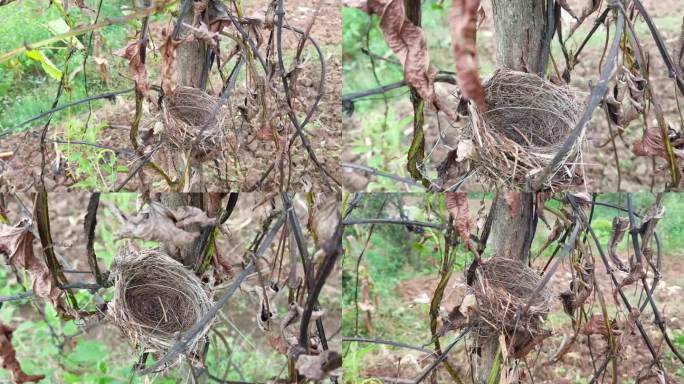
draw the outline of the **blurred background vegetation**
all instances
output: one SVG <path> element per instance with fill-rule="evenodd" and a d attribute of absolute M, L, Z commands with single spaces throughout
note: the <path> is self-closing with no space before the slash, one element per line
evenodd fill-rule
<path fill-rule="evenodd" d="M 343 335 L 376 338 L 418 346 L 430 343 L 429 309 L 434 285 L 428 286 L 431 282 L 436 284 L 444 247 L 444 236 L 439 229 L 425 228 L 409 231 L 405 225 L 376 224 L 366 248 L 365 244 L 371 230 L 370 225 L 349 225 L 345 227 L 344 247 L 346 251 L 343 263 Z M 350 219 L 400 217 L 400 208 L 408 219 L 446 224 L 448 218 L 442 194 L 373 193 L 363 195 L 359 206 L 353 212 Z M 663 245 L 664 269 L 675 260 L 684 260 L 684 200 L 679 193 L 667 193 L 663 199 L 665 214 L 656 227 Z M 385 361 L 392 361 L 385 353 L 387 347 L 373 344 L 343 343 L 345 382 L 359 382 L 362 369 L 369 368 L 363 357 L 368 354 L 378 354 Z M 614 217 L 627 215 L 612 208 L 596 206 L 592 226 L 604 248 L 608 243 Z M 372 305 L 372 333 L 364 326 L 364 311 L 359 311 L 358 328 L 356 324 L 355 297 L 357 276 L 356 262 L 363 251 L 358 274 L 358 301 L 362 302 L 362 291 L 365 283 L 369 287 L 368 300 Z M 472 261 L 472 256 L 460 244 L 456 250 L 456 260 L 449 286 L 463 279 L 464 267 Z M 486 214 L 494 194 L 468 193 L 471 218 L 475 220 L 482 200 L 487 204 Z M 633 194 L 633 202 L 637 213 L 643 213 L 656 199 L 651 193 Z M 540 220 L 531 249 L 531 255 L 535 255 L 551 232 Z M 598 194 L 597 201 L 626 207 L 625 194 Z M 428 292 L 429 298 L 411 297 L 407 303 L 407 293 L 401 290 L 414 285 L 422 285 L 423 291 Z M 670 327 L 671 335 L 680 348 L 684 348 L 684 330 Z M 676 278 L 669 280 L 667 275 L 660 286 L 684 286 L 684 278 L 673 272 Z M 549 319 L 554 326 L 570 321 L 562 312 L 550 314 Z M 678 302 L 661 303 L 671 316 L 677 316 Z M 629 239 L 626 235 L 617 247 L 618 253 L 623 254 L 629 249 Z M 562 205 L 560 201 L 552 199 L 546 202 L 546 206 L 558 210 Z M 540 259 L 549 259 L 556 241 L 541 254 Z M 548 211 L 545 215 L 551 227 L 556 219 Z M 684 381 L 684 368 L 680 367 L 675 373 Z M 533 265 L 540 267 L 545 264 L 545 260 L 533 260 Z M 665 358 L 673 359 L 673 355 L 664 349 Z M 578 379 L 577 383 L 586 383 L 587 377 Z M 486 250 L 483 258 L 491 256 Z M 443 340 L 451 340 L 452 334 Z"/>
<path fill-rule="evenodd" d="M 124 60 L 114 56 L 113 52 L 125 46 L 128 39 L 140 26 L 140 20 L 135 20 L 124 24 L 112 25 L 95 32 L 92 45 L 90 41 L 90 33 L 80 35 L 69 41 L 64 40 L 49 45 L 31 53 L 22 54 L 0 64 L 0 133 L 6 132 L 17 124 L 37 114 L 50 109 L 55 98 L 62 71 L 66 71 L 68 81 L 64 93 L 60 99 L 60 105 L 86 97 L 85 90 L 86 80 L 90 97 L 108 91 L 130 88 L 133 84 L 128 78 Z M 82 25 L 92 23 L 95 13 L 87 15 L 73 4 L 65 11 L 60 0 L 43 1 L 18 1 L 0 8 L 0 33 L 3 37 L 0 41 L 0 52 L 6 52 L 28 43 L 37 42 L 69 30 L 71 25 Z M 123 16 L 132 10 L 131 0 L 110 0 L 101 2 L 99 21 L 109 17 Z M 95 39 L 98 34 L 101 40 L 102 55 L 109 63 L 109 84 L 98 75 L 97 63 L 93 60 Z M 84 104 L 56 113 L 52 121 L 56 123 L 65 120 L 69 113 L 77 116 L 88 111 L 88 104 Z M 64 64 L 71 43 L 77 48 L 66 68 Z M 85 4 L 96 12 L 100 4 L 100 0 L 86 0 Z M 99 100 L 92 103 L 94 109 L 107 101 Z M 83 62 L 86 54 L 90 57 L 84 71 Z M 162 17 L 156 15 L 153 21 Z M 21 129 L 29 129 L 30 125 Z"/>

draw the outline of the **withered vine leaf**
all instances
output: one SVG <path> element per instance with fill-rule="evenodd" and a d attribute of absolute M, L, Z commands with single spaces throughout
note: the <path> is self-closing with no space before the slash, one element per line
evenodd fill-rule
<path fill-rule="evenodd" d="M 463 95 L 474 101 L 480 111 L 485 112 L 487 108 L 484 89 L 480 80 L 478 72 L 478 66 L 476 40 L 476 34 L 478 18 L 478 11 L 481 0 L 454 0 L 449 12 L 450 26 L 452 41 L 452 51 L 457 73 L 457 81 Z"/>
<path fill-rule="evenodd" d="M 582 328 L 580 331 L 581 334 L 586 335 L 600 335 L 608 337 L 608 330 L 603 315 L 593 315 L 590 319 Z M 620 332 L 616 321 L 612 320 L 610 324 L 613 335 L 618 335 Z"/>
<path fill-rule="evenodd" d="M 625 232 L 629 227 L 630 223 L 628 218 L 624 217 L 615 217 L 613 220 L 611 233 L 608 246 L 608 253 L 610 257 L 615 264 L 617 268 L 621 270 L 626 272 L 628 269 L 622 261 L 617 254 L 615 249 L 618 243 L 623 240 Z"/>
<path fill-rule="evenodd" d="M 634 142 L 632 148 L 632 152 L 637 156 L 659 156 L 667 159 L 667 156 L 662 138 L 660 128 L 647 128 L 643 134 L 642 138 Z M 680 148 L 684 143 L 681 139 L 670 142 L 673 144 L 673 153 L 676 158 L 684 158 L 684 149 Z"/>
<path fill-rule="evenodd" d="M 19 363 L 16 358 L 16 353 L 11 341 L 13 328 L 4 324 L 0 324 L 0 366 L 4 369 L 8 369 L 11 373 L 13 383 L 17 384 L 29 382 L 37 382 L 41 380 L 46 376 L 43 375 L 30 375 L 23 372 Z"/>
<path fill-rule="evenodd" d="M 176 50 L 178 46 L 184 42 L 184 39 L 173 39 L 173 36 L 164 27 L 161 32 L 164 41 L 160 47 L 162 68 L 161 67 L 162 85 L 162 90 L 167 97 L 173 93 L 173 87 L 172 82 L 174 74 L 176 70 Z"/>
<path fill-rule="evenodd" d="M 434 79 L 438 71 L 431 65 L 425 37 L 422 29 L 407 19 L 403 0 L 369 0 L 367 1 L 346 1 L 345 5 L 354 6 L 361 9 L 370 14 L 374 14 L 380 17 L 379 26 L 388 45 L 401 62 L 404 72 L 404 79 L 409 86 L 415 89 L 422 98 L 435 109 L 443 112 L 452 119 L 456 118 L 454 112 L 450 110 L 444 101 L 434 91 Z"/>
<path fill-rule="evenodd" d="M 121 227 L 117 233 L 117 237 L 124 238 L 132 238 L 155 241 L 179 247 L 192 243 L 200 232 L 190 232 L 181 228 L 194 224 L 199 224 L 203 226 L 210 226 L 215 223 L 215 219 L 208 218 L 200 208 L 185 206 L 172 210 L 156 202 L 152 202 L 133 216 L 128 218 L 114 205 L 109 206 L 111 211 L 121 224 Z"/>
<path fill-rule="evenodd" d="M 152 101 L 146 68 L 142 60 L 140 53 L 140 48 L 142 44 L 142 40 L 138 39 L 139 40 L 132 41 L 125 47 L 114 54 L 128 60 L 129 60 L 129 70 L 133 76 L 136 86 L 136 88 L 147 100 Z"/>
<path fill-rule="evenodd" d="M 467 194 L 464 192 L 446 192 L 445 199 L 446 206 L 453 219 L 454 227 L 462 240 L 466 248 L 472 252 L 476 252 L 470 240 L 470 232 L 473 226 L 473 224 L 469 214 Z"/>
<path fill-rule="evenodd" d="M 33 244 L 34 236 L 30 229 L 31 227 L 30 222 L 26 220 L 15 226 L 9 226 L 4 224 L 0 224 L 0 253 L 8 254 L 8 260 L 9 264 L 25 269 L 31 278 L 33 292 L 38 296 L 47 299 L 60 314 L 70 313 L 61 297 L 61 290 L 57 287 L 50 271 L 42 259 L 37 258 L 33 251 Z"/>

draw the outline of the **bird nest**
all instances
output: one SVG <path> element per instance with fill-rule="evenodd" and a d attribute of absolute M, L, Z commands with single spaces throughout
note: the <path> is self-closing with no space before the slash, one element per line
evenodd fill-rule
<path fill-rule="evenodd" d="M 497 184 L 512 187 L 519 187 L 530 177 L 547 166 L 561 147 L 580 117 L 582 105 L 575 92 L 567 86 L 558 86 L 534 74 L 498 68 L 484 83 L 488 111 L 482 112 L 471 106 L 470 119 L 465 128 L 465 136 L 472 140 L 478 155 L 474 157 L 475 164 L 484 178 Z M 576 184 L 579 173 L 577 167 L 581 157 L 582 134 L 579 135 L 567 157 L 561 162 L 561 166 L 548 182 L 551 187 L 558 187 Z"/>
<path fill-rule="evenodd" d="M 216 157 L 220 154 L 224 138 L 223 129 L 225 115 L 219 106 L 219 98 L 210 95 L 199 89 L 191 87 L 179 86 L 174 90 L 173 94 L 164 98 L 161 104 L 161 117 L 163 128 L 160 133 L 163 139 L 177 149 L 188 150 L 192 151 L 191 155 L 193 160 L 200 163 Z"/>
<path fill-rule="evenodd" d="M 211 308 L 212 302 L 199 279 L 180 263 L 158 249 L 144 250 L 139 251 L 125 246 L 119 253 L 113 265 L 111 274 L 114 284 L 114 295 L 109 307 L 113 323 L 121 329 L 123 333 L 146 351 L 156 353 L 164 353 L 176 343 L 181 335 L 195 325 Z M 209 321 L 190 343 L 187 350 L 189 355 L 196 351 L 200 341 L 207 333 L 211 325 Z"/>
<path fill-rule="evenodd" d="M 478 318 L 473 325 L 476 334 L 480 339 L 496 336 L 500 334 L 510 335 L 521 333 L 525 335 L 520 341 L 526 341 L 544 333 L 542 323 L 548 314 L 552 296 L 551 292 L 546 288 L 537 293 L 531 301 L 529 308 L 525 310 L 534 291 L 541 281 L 541 277 L 532 269 L 520 261 L 497 257 L 493 257 L 479 265 L 470 292 L 474 295 L 477 302 L 477 310 Z"/>

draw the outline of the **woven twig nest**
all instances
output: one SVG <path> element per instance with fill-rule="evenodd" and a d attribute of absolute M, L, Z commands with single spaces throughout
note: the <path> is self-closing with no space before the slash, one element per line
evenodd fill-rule
<path fill-rule="evenodd" d="M 518 332 L 527 333 L 531 338 L 543 332 L 542 321 L 548 316 L 552 293 L 546 288 L 542 289 L 532 300 L 529 310 L 524 311 L 535 289 L 541 281 L 541 277 L 532 269 L 520 261 L 497 257 L 493 257 L 480 265 L 477 270 L 474 281 L 470 288 L 470 292 L 475 296 L 477 303 L 478 322 L 474 327 L 479 337 L 486 338 L 503 333 L 509 335 Z"/>
<path fill-rule="evenodd" d="M 142 250 L 138 251 L 127 246 L 122 248 L 112 266 L 111 277 L 114 283 L 114 295 L 109 307 L 112 322 L 121 329 L 123 333 L 146 351 L 157 353 L 164 353 L 175 344 L 182 334 L 195 325 L 211 308 L 212 303 L 200 280 L 180 263 L 158 249 Z M 208 322 L 205 327 L 188 346 L 188 355 L 196 350 L 200 341 L 208 331 L 212 322 Z"/>
<path fill-rule="evenodd" d="M 219 102 L 218 98 L 210 95 L 199 89 L 191 87 L 180 86 L 175 88 L 173 94 L 164 98 L 161 104 L 161 119 L 163 123 L 161 134 L 162 138 L 176 148 L 186 150 L 192 149 L 192 157 L 194 161 L 201 162 L 215 158 L 221 151 L 224 137 L 223 130 L 225 115 L 221 109 L 216 110 Z"/>
<path fill-rule="evenodd" d="M 474 106 L 470 108 L 470 119 L 465 128 L 465 137 L 471 140 L 478 154 L 474 159 L 477 169 L 485 179 L 504 186 L 521 186 L 529 176 L 534 175 L 548 165 L 580 118 L 582 105 L 575 91 L 567 86 L 558 86 L 533 74 L 498 68 L 484 83 L 488 110 L 484 113 L 479 111 Z M 577 139 L 563 164 L 549 182 L 551 187 L 558 187 L 577 183 L 578 167 L 581 157 L 581 147 L 582 134 Z"/>

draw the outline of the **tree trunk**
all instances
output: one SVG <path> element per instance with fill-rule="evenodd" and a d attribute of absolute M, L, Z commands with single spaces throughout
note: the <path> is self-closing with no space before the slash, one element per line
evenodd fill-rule
<path fill-rule="evenodd" d="M 543 4 L 544 0 L 492 0 L 493 18 L 495 27 L 496 61 L 498 66 L 533 73 L 539 73 L 542 60 L 543 38 L 545 32 L 546 20 Z"/>
<path fill-rule="evenodd" d="M 206 53 L 204 43 L 193 41 L 193 42 L 181 44 L 177 49 L 177 80 L 179 85 L 189 86 L 196 88 L 200 88 L 200 79 Z M 189 24 L 193 24 L 193 0 L 184 0 L 179 5 L 179 12 L 186 1 L 191 2 L 185 14 L 183 22 Z M 189 32 L 187 27 L 181 27 L 180 37 L 186 36 Z"/>
<path fill-rule="evenodd" d="M 495 28 L 496 60 L 497 66 L 538 74 L 542 63 L 543 40 L 547 23 L 542 0 L 492 0 L 493 16 Z M 519 260 L 526 264 L 529 252 L 528 234 L 533 211 L 534 193 L 506 193 L 499 190 L 494 199 L 491 213 L 493 217 L 489 246 L 493 256 Z M 475 377 L 479 383 L 486 383 L 496 356 L 499 340 L 493 340 L 481 347 L 479 369 Z"/>

